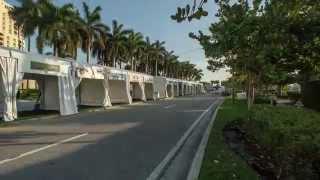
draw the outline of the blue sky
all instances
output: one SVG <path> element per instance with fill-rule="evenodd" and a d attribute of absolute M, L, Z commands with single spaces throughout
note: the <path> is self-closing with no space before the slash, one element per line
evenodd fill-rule
<path fill-rule="evenodd" d="M 166 41 L 166 48 L 169 50 L 174 50 L 176 54 L 180 56 L 182 60 L 189 60 L 200 68 L 204 70 L 205 77 L 202 80 L 220 79 L 225 77 L 225 73 L 211 73 L 206 70 L 206 62 L 204 53 L 197 41 L 193 40 L 188 37 L 189 32 L 196 32 L 200 30 L 206 31 L 211 23 L 215 21 L 216 19 L 214 15 L 217 9 L 216 5 L 211 1 L 206 7 L 209 12 L 209 16 L 198 21 L 179 23 L 174 22 L 170 19 L 170 15 L 174 14 L 178 5 L 182 6 L 186 4 L 186 2 L 191 2 L 191 0 L 85 0 L 91 8 L 93 8 L 98 5 L 102 7 L 102 19 L 106 24 L 111 25 L 112 20 L 115 19 L 119 22 L 125 25 L 126 28 L 133 29 L 142 33 L 146 36 L 148 36 L 153 40 L 157 40 Z M 72 3 L 77 7 L 82 10 L 82 0 L 54 0 L 56 4 L 61 5 L 67 3 Z"/>

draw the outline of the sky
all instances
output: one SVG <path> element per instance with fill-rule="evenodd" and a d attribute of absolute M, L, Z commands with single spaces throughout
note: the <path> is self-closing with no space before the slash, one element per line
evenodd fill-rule
<path fill-rule="evenodd" d="M 110 26 L 112 21 L 114 19 L 123 24 L 127 29 L 133 29 L 138 32 L 140 32 L 145 36 L 149 36 L 153 40 L 166 41 L 166 47 L 169 51 L 173 50 L 179 56 L 181 61 L 185 61 L 188 60 L 195 64 L 204 71 L 204 76 L 202 80 L 206 81 L 215 80 L 223 80 L 230 75 L 223 70 L 216 73 L 209 72 L 206 68 L 207 64 L 204 53 L 197 41 L 189 38 L 188 34 L 191 32 L 197 32 L 200 30 L 206 32 L 210 24 L 217 20 L 215 16 L 214 16 L 217 10 L 217 7 L 212 0 L 207 4 L 206 8 L 209 12 L 209 16 L 201 19 L 189 22 L 178 23 L 170 19 L 170 15 L 175 14 L 177 6 L 184 6 L 188 2 L 193 2 L 190 0 L 85 0 L 92 9 L 98 5 L 102 7 L 102 21 Z M 61 5 L 67 3 L 73 3 L 78 9 L 82 10 L 82 0 L 53 0 L 56 4 Z"/>

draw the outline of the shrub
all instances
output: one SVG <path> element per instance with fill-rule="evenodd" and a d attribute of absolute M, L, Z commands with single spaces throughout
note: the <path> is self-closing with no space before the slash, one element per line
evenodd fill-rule
<path fill-rule="evenodd" d="M 268 105 L 255 105 L 250 112 L 248 121 L 244 121 L 243 128 L 246 130 L 248 137 L 252 137 L 256 142 L 267 150 L 272 157 L 273 164 L 277 166 L 278 172 L 274 172 L 282 178 L 305 179 L 319 179 L 320 177 L 320 113 L 310 110 L 291 107 L 275 107 Z"/>
<path fill-rule="evenodd" d="M 320 81 L 314 81 L 312 82 L 306 83 L 303 88 L 302 93 L 302 101 L 305 107 L 311 108 L 316 110 L 320 111 L 320 95 L 319 91 L 320 87 Z"/>
<path fill-rule="evenodd" d="M 295 103 L 301 99 L 301 93 L 297 92 L 289 92 L 287 93 L 290 100 L 291 99 L 293 102 L 294 100 L 294 104 Z"/>
<path fill-rule="evenodd" d="M 223 91 L 222 94 L 222 96 L 230 96 L 232 94 L 228 91 Z"/>
<path fill-rule="evenodd" d="M 270 97 L 266 96 L 257 96 L 255 99 L 255 104 L 270 104 L 270 101 L 271 103 Z"/>
<path fill-rule="evenodd" d="M 19 90 L 18 94 L 17 98 L 18 96 L 18 99 L 35 100 L 38 98 L 39 94 L 39 90 L 35 89 L 27 89 L 23 90 Z"/>

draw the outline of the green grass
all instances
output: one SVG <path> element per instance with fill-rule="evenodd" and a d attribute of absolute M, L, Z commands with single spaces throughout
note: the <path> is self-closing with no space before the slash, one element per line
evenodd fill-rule
<path fill-rule="evenodd" d="M 55 115 L 59 115 L 59 113 L 58 111 L 46 110 L 39 110 L 37 111 L 28 111 L 18 112 L 18 119 L 14 120 L 16 121 L 8 122 L 4 122 L 0 117 L 0 127 L 7 127 L 11 126 L 17 122 L 18 121 L 24 121 L 31 120 L 31 119 L 43 117 Z"/>
<path fill-rule="evenodd" d="M 26 89 L 24 90 L 20 90 L 18 94 L 18 99 L 31 100 L 37 100 L 39 95 L 40 91 L 36 89 Z"/>
<path fill-rule="evenodd" d="M 290 177 L 295 177 L 295 179 L 319 179 L 320 165 L 320 113 L 318 112 L 303 108 L 298 108 L 291 106 L 278 107 L 267 105 L 255 105 L 250 112 L 250 120 L 242 120 L 242 129 L 247 133 L 247 137 L 250 137 L 252 141 L 258 144 L 266 151 L 271 158 L 269 161 L 275 165 L 274 174 L 279 174 L 279 170 L 281 170 L 281 179 L 286 179 Z"/>
<path fill-rule="evenodd" d="M 200 174 L 199 180 L 227 180 L 231 179 L 250 180 L 259 180 L 258 175 L 248 166 L 244 160 L 243 160 L 232 151 L 224 141 L 223 133 L 223 129 L 225 125 L 229 122 L 241 117 L 243 118 L 248 116 L 248 112 L 244 101 L 239 101 L 232 105 L 231 99 L 227 99 L 221 107 L 219 111 L 212 130 L 207 147 L 206 152 Z"/>

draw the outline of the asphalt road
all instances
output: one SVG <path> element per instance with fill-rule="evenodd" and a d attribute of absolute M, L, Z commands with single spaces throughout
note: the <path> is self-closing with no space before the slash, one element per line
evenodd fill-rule
<path fill-rule="evenodd" d="M 212 97 L 185 97 L 171 100 L 166 100 L 144 104 L 126 105 L 110 108 L 107 111 L 91 113 L 87 112 L 72 116 L 38 121 L 26 121 L 13 126 L 0 128 L 0 179 L 11 180 L 128 180 L 141 180 L 146 179 L 153 170 L 163 159 L 196 119 L 216 100 Z"/>

